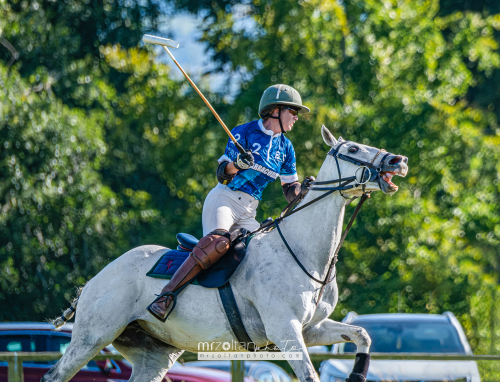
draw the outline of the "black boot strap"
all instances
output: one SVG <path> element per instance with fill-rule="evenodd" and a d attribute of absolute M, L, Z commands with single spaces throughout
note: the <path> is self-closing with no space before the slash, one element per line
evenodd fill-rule
<path fill-rule="evenodd" d="M 173 293 L 175 292 L 168 291 L 163 293 L 162 293 L 158 295 L 154 295 L 158 297 L 152 302 L 154 303 L 158 301 L 160 299 L 164 297 L 172 297 L 173 300 L 175 300 L 176 294 Z"/>
<path fill-rule="evenodd" d="M 213 234 L 214 235 L 224 236 L 225 237 L 229 240 L 231 240 L 231 236 L 229 232 L 225 230 L 221 229 L 217 229 L 210 232 L 209 235 Z"/>

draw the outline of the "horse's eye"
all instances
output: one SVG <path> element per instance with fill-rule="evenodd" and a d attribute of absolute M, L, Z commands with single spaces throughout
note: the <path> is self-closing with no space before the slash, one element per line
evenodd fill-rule
<path fill-rule="evenodd" d="M 358 147 L 352 146 L 348 149 L 349 152 L 354 153 L 358 151 L 359 149 Z"/>

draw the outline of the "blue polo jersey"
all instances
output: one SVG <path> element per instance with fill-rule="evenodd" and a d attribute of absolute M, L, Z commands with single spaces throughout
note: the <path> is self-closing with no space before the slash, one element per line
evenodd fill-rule
<path fill-rule="evenodd" d="M 262 120 L 254 121 L 235 127 L 232 131 L 233 136 L 242 145 L 245 150 L 251 150 L 255 160 L 255 164 L 250 169 L 238 171 L 235 177 L 228 185 L 230 189 L 247 193 L 256 199 L 261 201 L 263 191 L 267 185 L 279 177 L 283 183 L 292 183 L 298 180 L 296 169 L 296 161 L 294 149 L 290 140 L 280 133 L 274 134 L 263 126 Z M 234 162 L 239 152 L 238 151 L 231 139 L 229 139 L 223 156 L 219 159 L 219 163 L 226 161 L 230 162 Z"/>

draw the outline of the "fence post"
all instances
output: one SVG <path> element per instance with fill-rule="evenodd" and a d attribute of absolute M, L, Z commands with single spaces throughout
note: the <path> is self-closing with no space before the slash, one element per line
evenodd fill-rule
<path fill-rule="evenodd" d="M 14 357 L 8 360 L 8 382 L 24 382 L 23 368 L 22 361 L 18 356 L 17 352 L 14 352 Z"/>
<path fill-rule="evenodd" d="M 244 361 L 235 360 L 231 360 L 231 377 L 232 382 L 244 382 Z"/>

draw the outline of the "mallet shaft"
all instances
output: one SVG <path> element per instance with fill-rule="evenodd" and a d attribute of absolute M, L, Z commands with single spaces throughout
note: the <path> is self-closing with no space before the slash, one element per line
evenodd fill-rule
<path fill-rule="evenodd" d="M 237 148 L 240 153 L 245 153 L 244 149 L 241 145 L 235 138 L 222 120 L 206 98 L 204 96 L 193 81 L 190 78 L 165 45 L 162 45 L 165 50 L 186 78 L 196 91 L 212 112 L 216 118 L 222 126 L 226 132 Z"/>

